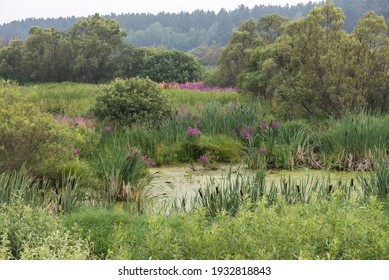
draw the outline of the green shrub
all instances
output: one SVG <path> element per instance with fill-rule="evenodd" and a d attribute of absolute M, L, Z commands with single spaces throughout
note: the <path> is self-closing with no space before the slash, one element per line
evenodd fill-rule
<path fill-rule="evenodd" d="M 145 64 L 141 73 L 142 77 L 148 77 L 156 82 L 173 82 L 182 83 L 198 81 L 201 76 L 201 67 L 194 57 L 186 53 L 180 51 L 174 50 L 170 50 L 168 51 L 160 51 L 146 59 Z"/>
<path fill-rule="evenodd" d="M 69 230 L 64 226 L 59 218 L 39 208 L 32 208 L 23 204 L 21 199 L 16 198 L 9 204 L 0 204 L 0 259 L 9 259 L 52 260 L 56 259 L 63 260 L 71 259 L 80 260 L 91 258 L 91 245 L 87 239 L 82 239 L 79 235 L 75 228 Z"/>
<path fill-rule="evenodd" d="M 144 79 L 139 78 L 123 79 L 118 78 L 102 88 L 101 93 L 96 99 L 94 111 L 97 117 L 101 120 L 105 120 L 115 122 L 121 125 L 131 126 L 136 123 L 149 123 L 154 125 L 160 123 L 164 118 L 170 114 L 170 111 L 167 98 L 160 87 L 148 78 Z"/>
<path fill-rule="evenodd" d="M 198 259 L 218 260 L 231 259 L 243 260 L 262 259 L 285 260 L 308 259 L 344 259 L 353 260 L 378 259 L 385 260 L 389 259 L 389 218 L 381 203 L 373 198 L 363 207 L 356 203 L 343 201 L 335 194 L 327 201 L 320 203 L 288 205 L 281 202 L 269 207 L 265 202 L 245 206 L 232 217 L 222 212 L 218 214 L 212 219 L 207 218 L 205 211 L 197 210 L 186 213 L 172 213 L 168 215 L 151 215 L 144 223 L 132 222 L 131 226 L 124 222 L 120 225 L 115 227 L 111 226 L 109 238 L 103 240 L 110 242 L 107 250 L 112 253 L 109 257 L 113 259 L 155 259 L 185 260 Z"/>
<path fill-rule="evenodd" d="M 223 135 L 217 135 L 213 136 L 204 136 L 200 138 L 199 145 L 202 154 L 207 156 L 210 161 L 218 162 L 231 163 L 239 163 L 241 160 L 243 152 L 243 146 L 241 142 L 229 136 Z M 199 158 L 194 158 L 197 160 Z"/>
<path fill-rule="evenodd" d="M 6 94 L 0 97 L 0 172 L 7 170 L 17 170 L 24 164 L 33 172 L 37 174 L 59 174 L 65 162 L 71 161 L 75 157 L 74 153 L 77 143 L 83 143 L 83 138 L 76 128 L 72 128 L 53 119 L 51 115 L 40 112 L 34 105 L 17 101 L 13 96 Z"/>

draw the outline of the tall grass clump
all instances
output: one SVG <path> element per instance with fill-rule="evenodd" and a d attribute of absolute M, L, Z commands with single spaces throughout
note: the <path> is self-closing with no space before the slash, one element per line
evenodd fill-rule
<path fill-rule="evenodd" d="M 143 212 L 146 201 L 150 194 L 148 188 L 152 180 L 152 176 L 148 172 L 146 163 L 139 150 L 130 146 L 128 139 L 124 133 L 119 132 L 114 134 L 106 136 L 103 140 L 98 154 L 94 160 L 94 167 L 97 177 L 101 180 L 102 186 L 101 185 L 102 202 L 107 204 L 107 206 L 113 206 L 117 201 L 125 202 L 124 206 L 130 206 L 131 203 L 135 203 L 137 212 Z"/>
<path fill-rule="evenodd" d="M 205 188 L 199 188 L 194 201 L 194 205 L 201 205 L 206 211 L 207 215 L 214 217 L 218 214 L 225 212 L 234 215 L 240 210 L 246 202 L 254 203 L 260 200 L 265 195 L 266 191 L 265 172 L 260 169 L 253 178 L 247 177 L 246 179 L 239 171 L 237 174 L 233 174 L 231 168 L 230 169 L 226 176 L 220 182 L 211 177 L 207 182 Z"/>
<path fill-rule="evenodd" d="M 147 217 L 144 215 L 129 215 L 125 212 L 117 210 L 112 210 L 96 207 L 87 207 L 72 213 L 64 218 L 66 227 L 70 229 L 77 223 L 81 234 L 84 239 L 93 242 L 92 253 L 99 259 L 105 259 L 107 258 L 118 259 L 122 247 L 126 247 L 129 249 L 127 259 L 140 259 L 143 255 L 138 252 L 143 252 L 142 241 L 147 232 Z M 122 228 L 121 233 L 117 232 L 118 227 Z"/>
<path fill-rule="evenodd" d="M 15 196 L 19 197 L 25 203 L 34 207 L 39 207 L 50 211 L 53 213 L 69 213 L 77 209 L 84 204 L 87 194 L 89 190 L 87 186 L 83 186 L 79 177 L 73 174 L 63 172 L 61 178 L 57 179 L 49 179 L 34 177 L 30 176 L 24 168 L 18 171 L 6 172 L 0 174 L 0 203 L 4 203 L 9 204 Z"/>
<path fill-rule="evenodd" d="M 291 169 L 308 163 L 310 158 L 311 144 L 311 130 L 306 123 L 299 121 L 291 121 L 283 123 L 273 120 L 269 121 L 263 121 L 256 127 L 247 127 L 241 130 L 241 136 L 244 136 L 247 144 L 247 148 L 246 161 L 249 168 L 266 168 Z"/>
<path fill-rule="evenodd" d="M 200 121 L 198 126 L 202 129 L 203 132 L 209 135 L 215 135 L 220 134 L 229 135 L 233 135 L 235 131 L 240 131 L 244 127 L 249 125 L 254 127 L 258 125 L 259 121 L 259 118 L 263 113 L 261 105 L 258 100 L 252 99 L 245 99 L 241 102 L 239 101 L 223 105 L 218 101 L 210 101 L 200 112 Z"/>
<path fill-rule="evenodd" d="M 364 176 L 367 174 L 360 174 L 358 178 L 362 186 L 363 196 L 365 201 L 375 196 L 384 199 L 389 199 L 389 169 L 388 162 L 384 160 L 379 161 L 381 162 L 376 162 L 374 170 L 368 172 L 368 176 Z"/>
<path fill-rule="evenodd" d="M 324 131 L 319 132 L 320 134 L 316 139 L 317 142 L 315 144 L 317 151 L 328 165 L 337 169 L 344 170 L 368 170 L 373 168 L 375 159 L 374 154 L 376 150 L 388 152 L 389 142 L 389 127 L 387 124 L 387 118 L 378 116 L 370 115 L 365 113 L 353 114 L 348 113 L 339 119 L 331 119 Z"/>

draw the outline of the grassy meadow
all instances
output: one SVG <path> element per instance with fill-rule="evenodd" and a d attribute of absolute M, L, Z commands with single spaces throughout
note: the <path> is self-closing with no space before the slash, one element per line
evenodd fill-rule
<path fill-rule="evenodd" d="M 171 108 L 171 114 L 160 119 L 157 125 L 151 126 L 146 117 L 138 120 L 129 127 L 107 120 L 103 121 L 95 117 L 94 110 L 102 85 L 71 83 L 55 83 L 19 85 L 8 81 L 0 81 L 0 259 L 389 259 L 389 118 L 388 114 L 348 113 L 337 119 L 310 120 L 281 118 L 276 105 L 232 90 L 212 89 L 203 90 L 159 85 Z M 162 198 L 153 191 L 160 186 L 154 183 L 158 166 L 183 166 L 200 173 L 209 170 L 219 170 L 221 166 L 240 166 L 239 170 L 251 170 L 251 176 L 231 169 L 220 179 L 210 177 L 204 185 L 195 187 L 198 193 L 190 199 L 172 197 L 164 204 L 156 203 Z M 298 179 L 287 177 L 269 182 L 266 178 L 275 170 L 301 170 L 322 170 L 328 179 L 316 177 Z M 331 177 L 334 171 L 353 172 L 352 180 L 339 178 L 336 183 Z"/>

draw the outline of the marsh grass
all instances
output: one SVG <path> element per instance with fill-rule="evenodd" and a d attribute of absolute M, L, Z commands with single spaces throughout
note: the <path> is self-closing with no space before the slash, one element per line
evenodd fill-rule
<path fill-rule="evenodd" d="M 46 112 L 60 115 L 75 116 L 85 115 L 94 105 L 98 90 L 99 85 L 64 82 L 65 83 L 30 84 L 19 88 L 18 93 L 19 97 L 38 106 L 43 112 Z"/>
<path fill-rule="evenodd" d="M 236 92 L 204 92 L 197 90 L 192 90 L 170 89 L 166 91 L 170 98 L 174 106 L 178 107 L 182 105 L 189 108 L 197 105 L 206 104 L 212 101 L 217 100 L 221 102 L 222 104 L 226 104 L 230 102 L 236 102 L 240 98 L 240 94 Z"/>
<path fill-rule="evenodd" d="M 144 211 L 145 203 L 149 196 L 149 192 L 148 188 L 152 180 L 152 175 L 148 173 L 146 163 L 142 160 L 142 156 L 139 150 L 132 148 L 129 144 L 129 140 L 125 134 L 121 133 L 114 133 L 116 134 L 106 135 L 101 144 L 100 151 L 93 162 L 96 175 L 101 180 L 102 184 L 101 189 L 96 193 L 101 193 L 101 202 L 107 207 L 113 207 L 118 202 L 123 202 L 124 209 L 131 209 L 134 204 L 136 205 L 136 210 L 139 214 Z"/>
<path fill-rule="evenodd" d="M 7 172 L 0 174 L 0 203 L 10 203 L 14 197 L 18 197 L 23 200 L 26 204 L 48 210 L 54 213 L 69 213 L 77 209 L 84 204 L 88 189 L 85 187 L 83 188 L 80 183 L 80 178 L 70 173 L 63 173 L 61 178 L 56 180 L 52 179 L 38 178 L 32 178 L 24 168 L 19 171 Z"/>
<path fill-rule="evenodd" d="M 220 180 L 210 177 L 203 188 L 199 188 L 195 197 L 192 202 L 193 207 L 202 206 L 208 215 L 212 217 L 224 212 L 233 216 L 248 204 L 251 205 L 263 201 L 269 206 L 278 204 L 282 202 L 288 205 L 321 203 L 329 200 L 334 193 L 338 193 L 343 201 L 358 201 L 361 203 L 368 201 L 370 198 L 378 195 L 377 191 L 371 191 L 367 193 L 370 189 L 365 186 L 352 178 L 349 182 L 339 179 L 337 181 L 332 179 L 330 175 L 324 176 L 306 176 L 300 179 L 294 179 L 290 176 L 286 177 L 282 176 L 279 180 L 274 180 L 270 182 L 266 182 L 266 175 L 264 170 L 259 170 L 252 176 L 244 176 L 239 169 L 233 172 L 230 167 L 228 172 Z M 383 180 L 388 179 L 383 175 L 380 180 L 372 179 L 372 187 L 379 189 Z"/>
<path fill-rule="evenodd" d="M 211 177 L 207 182 L 204 188 L 199 188 L 194 200 L 193 205 L 201 205 L 206 211 L 208 215 L 214 217 L 223 212 L 229 213 L 231 215 L 235 215 L 240 210 L 246 202 L 255 203 L 261 199 L 266 193 L 265 171 L 258 171 L 253 178 L 248 177 L 246 178 L 238 171 L 234 175 L 231 168 L 222 180 L 218 181 Z"/>
<path fill-rule="evenodd" d="M 382 160 L 377 162 L 374 170 L 367 173 L 363 173 L 358 176 L 358 180 L 362 186 L 363 194 L 364 201 L 367 201 L 371 196 L 376 196 L 382 199 L 389 199 L 389 167 L 387 161 Z"/>
<path fill-rule="evenodd" d="M 389 133 L 388 118 L 384 116 L 379 116 L 369 115 L 365 113 L 353 114 L 347 114 L 337 120 L 332 118 L 328 123 L 327 128 L 319 132 L 319 135 L 315 137 L 316 141 L 315 146 L 317 151 L 328 165 L 339 170 L 360 170 L 360 171 L 373 169 L 374 165 L 374 154 L 377 150 L 380 151 L 388 152 L 389 142 Z"/>

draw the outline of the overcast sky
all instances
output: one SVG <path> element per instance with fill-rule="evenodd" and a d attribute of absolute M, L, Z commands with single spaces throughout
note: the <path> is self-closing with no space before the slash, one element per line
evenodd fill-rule
<path fill-rule="evenodd" d="M 222 8 L 229 10 L 233 10 L 241 4 L 251 7 L 262 4 L 266 5 L 270 4 L 275 5 L 285 5 L 288 3 L 292 5 L 299 3 L 306 3 L 310 0 L 215 0 L 166 0 L 162 1 L 152 0 L 57 0 L 0 0 L 0 24 L 9 22 L 14 20 L 18 20 L 33 17 L 38 18 L 42 17 L 44 18 L 51 17 L 55 18 L 63 16 L 87 16 L 95 13 L 99 13 L 103 15 L 114 13 L 120 14 L 121 13 L 145 12 L 156 13 L 163 11 L 167 12 L 192 11 L 197 9 L 218 11 Z"/>

